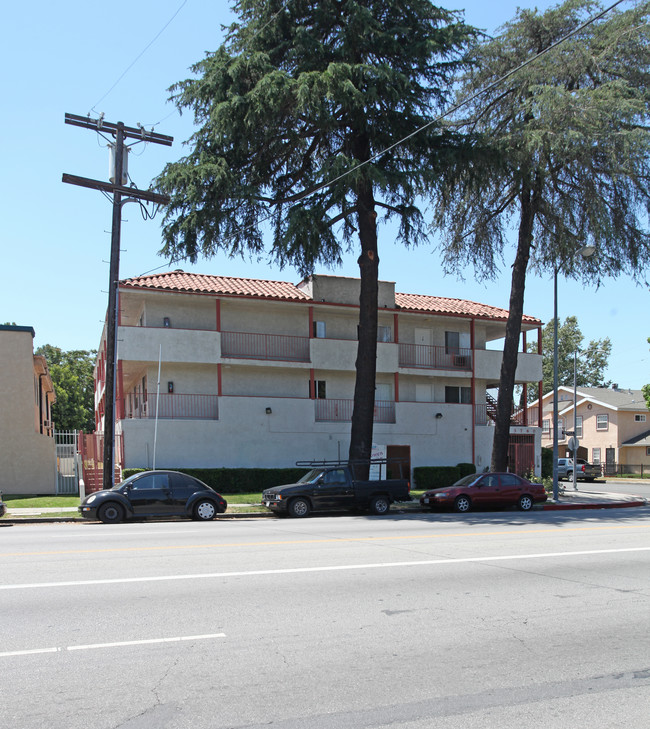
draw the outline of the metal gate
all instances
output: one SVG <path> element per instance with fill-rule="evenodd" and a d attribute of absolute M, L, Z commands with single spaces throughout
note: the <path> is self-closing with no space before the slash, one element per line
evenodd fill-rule
<path fill-rule="evenodd" d="M 80 455 L 78 449 L 78 431 L 55 431 L 54 433 L 56 452 L 56 465 L 57 469 L 56 490 L 56 495 L 77 495 L 79 491 L 80 461 Z"/>
<path fill-rule="evenodd" d="M 519 475 L 524 476 L 534 471 L 534 460 L 535 454 L 534 435 L 522 434 L 514 434 L 510 436 L 508 458 L 509 470 Z"/>

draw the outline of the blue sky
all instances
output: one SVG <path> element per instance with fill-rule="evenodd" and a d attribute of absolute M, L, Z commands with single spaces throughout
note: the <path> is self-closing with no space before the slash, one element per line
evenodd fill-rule
<path fill-rule="evenodd" d="M 107 120 L 135 127 L 138 122 L 175 137 L 173 148 L 139 144 L 129 158 L 129 173 L 138 187 L 145 188 L 166 163 L 183 155 L 183 143 L 192 133 L 192 118 L 178 115 L 167 101 L 167 87 L 189 76 L 189 66 L 217 47 L 223 38 L 221 25 L 230 21 L 228 1 L 162 0 L 134 3 L 117 0 L 110 7 L 72 0 L 59 4 L 37 0 L 31 3 L 10 3 L 3 13 L 4 29 L 1 57 L 5 111 L 1 119 L 3 150 L 1 193 L 3 267 L 0 282 L 0 321 L 32 326 L 36 332 L 35 347 L 48 343 L 66 349 L 92 349 L 98 346 L 106 305 L 110 243 L 111 205 L 100 192 L 61 183 L 63 172 L 99 179 L 108 177 L 108 152 L 94 132 L 64 124 L 64 113 L 96 116 L 103 111 Z M 576 315 L 586 341 L 610 336 L 614 345 L 607 376 L 622 387 L 639 388 L 650 380 L 650 353 L 646 339 L 650 334 L 650 291 L 626 278 L 606 281 L 598 290 L 559 277 L 559 316 Z M 429 246 L 407 251 L 391 244 L 388 228 L 380 228 L 380 278 L 396 282 L 398 291 L 464 298 L 507 308 L 514 247 L 508 251 L 502 275 L 494 282 L 476 283 L 470 268 L 461 280 L 441 274 L 439 254 Z M 165 260 L 159 256 L 161 216 L 144 222 L 135 204 L 123 208 L 121 279 L 157 269 L 165 270 Z M 300 281 L 296 270 L 272 267 L 265 261 L 231 260 L 223 255 L 191 265 L 183 262 L 172 266 L 212 274 Z M 514 15 L 517 6 L 527 2 L 450 1 L 441 4 L 450 9 L 464 9 L 466 22 L 491 32 Z M 553 317 L 552 275 L 527 280 L 524 311 L 547 322 Z M 351 253 L 340 268 L 316 272 L 357 276 L 356 253 Z M 552 4 L 545 1 L 535 4 L 541 10 Z"/>

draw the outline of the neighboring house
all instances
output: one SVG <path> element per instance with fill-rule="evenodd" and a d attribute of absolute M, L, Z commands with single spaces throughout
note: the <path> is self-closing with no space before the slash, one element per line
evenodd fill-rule
<path fill-rule="evenodd" d="M 558 422 L 559 456 L 569 456 L 567 431 L 574 431 L 574 414 L 577 418 L 575 428 L 579 444 L 578 456 L 596 464 L 601 464 L 605 473 L 618 471 L 632 473 L 650 469 L 650 414 L 641 390 L 619 389 L 616 384 L 612 389 L 577 387 L 577 407 L 574 413 L 574 389 L 564 385 L 558 388 Z M 543 424 L 542 447 L 553 447 L 553 391 L 542 397 Z M 531 405 L 536 408 L 537 402 Z"/>
<path fill-rule="evenodd" d="M 45 357 L 33 354 L 33 340 L 35 333 L 32 327 L 0 325 L 0 490 L 5 494 L 47 494 L 56 492 L 56 461 L 51 409 L 56 398 Z"/>
<path fill-rule="evenodd" d="M 123 434 L 125 467 L 151 467 L 155 458 L 156 467 L 288 467 L 298 460 L 347 458 L 354 391 L 360 279 L 315 275 L 297 285 L 284 282 L 222 277 L 174 271 L 120 281 L 119 291 L 118 352 L 116 395 L 117 432 Z M 374 440 L 389 456 L 409 459 L 411 466 L 474 463 L 480 471 L 490 465 L 493 430 L 487 390 L 498 385 L 503 352 L 485 349 L 488 342 L 504 338 L 508 311 L 464 300 L 396 293 L 394 282 L 379 283 L 379 319 Z M 521 470 L 540 469 L 541 421 L 513 428 L 513 471 L 516 457 Z M 103 430 L 105 363 L 105 331 L 96 364 L 96 429 Z M 518 356 L 517 383 L 541 381 L 541 356 L 522 352 Z M 525 315 L 522 330 L 535 330 L 541 338 L 541 321 Z M 157 393 L 159 354 L 161 362 L 160 389 Z"/>

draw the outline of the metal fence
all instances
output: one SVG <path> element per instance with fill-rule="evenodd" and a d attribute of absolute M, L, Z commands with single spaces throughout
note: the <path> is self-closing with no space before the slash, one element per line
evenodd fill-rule
<path fill-rule="evenodd" d="M 54 431 L 56 454 L 56 495 L 77 495 L 79 491 L 79 481 L 81 470 L 81 462 L 78 447 L 78 431 Z"/>

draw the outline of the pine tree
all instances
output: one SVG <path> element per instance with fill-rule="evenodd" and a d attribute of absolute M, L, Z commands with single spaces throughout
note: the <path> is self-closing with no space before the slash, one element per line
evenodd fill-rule
<path fill-rule="evenodd" d="M 163 228 L 165 254 L 175 259 L 209 257 L 219 249 L 233 255 L 264 253 L 264 224 L 271 226 L 270 255 L 280 265 L 293 265 L 305 276 L 319 263 L 337 265 L 342 252 L 359 243 L 360 295 L 359 335 L 350 449 L 350 458 L 368 458 L 371 451 L 375 387 L 379 261 L 377 216 L 399 221 L 398 243 L 410 245 L 426 241 L 429 232 L 416 201 L 431 191 L 442 164 L 462 146 L 460 139 L 430 122 L 448 100 L 456 73 L 464 67 L 462 56 L 474 34 L 456 13 L 435 7 L 427 0 L 241 0 L 234 5 L 239 20 L 230 27 L 225 43 L 193 67 L 196 77 L 172 86 L 173 99 L 179 109 L 192 109 L 197 127 L 186 158 L 167 166 L 157 181 L 160 189 L 172 197 Z"/>
<path fill-rule="evenodd" d="M 650 185 L 648 115 L 650 96 L 650 33 L 648 2 L 626 12 L 612 12 L 580 29 L 601 7 L 591 0 L 569 0 L 542 13 L 535 10 L 520 10 L 495 39 L 478 45 L 472 55 L 473 67 L 464 82 L 461 98 L 469 101 L 455 126 L 479 134 L 483 145 L 490 145 L 493 153 L 479 166 L 450 165 L 446 171 L 436 219 L 445 236 L 445 268 L 452 271 L 473 262 L 480 277 L 493 277 L 502 259 L 513 220 L 518 230 L 499 389 L 492 460 L 494 470 L 506 470 L 511 410 L 527 269 L 539 272 L 559 271 L 565 276 L 599 282 L 604 276 L 625 273 L 641 278 L 650 258 L 650 237 L 647 226 Z M 588 242 L 598 250 L 585 264 L 576 253 Z M 544 51 L 550 51 L 504 79 L 505 75 Z M 573 30 L 577 34 L 552 50 L 548 50 Z"/>

